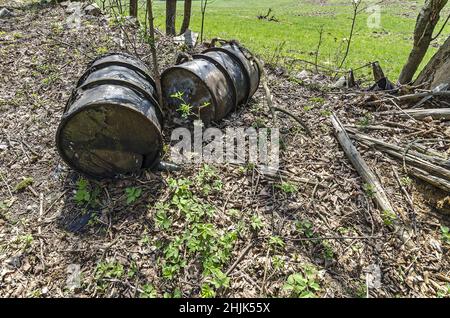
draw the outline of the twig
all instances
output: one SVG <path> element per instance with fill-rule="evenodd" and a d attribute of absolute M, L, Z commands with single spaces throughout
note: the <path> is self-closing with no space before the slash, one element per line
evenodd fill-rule
<path fill-rule="evenodd" d="M 41 236 L 42 234 L 42 229 L 41 224 L 43 213 L 44 196 L 41 192 L 39 196 L 40 200 L 39 216 L 38 221 L 38 231 L 40 246 L 41 262 L 43 267 L 44 272 L 45 270 L 45 264 L 43 250 L 43 241 Z"/>
<path fill-rule="evenodd" d="M 272 107 L 274 111 L 278 111 L 283 113 L 289 116 L 299 123 L 309 136 L 312 137 L 312 135 L 311 131 L 304 121 L 300 119 L 300 118 L 286 110 L 278 107 Z"/>
<path fill-rule="evenodd" d="M 392 166 L 392 170 L 399 186 L 401 190 L 405 196 L 409 205 L 410 205 L 411 211 L 410 217 L 413 224 L 413 226 L 415 234 L 417 234 L 417 227 L 416 214 L 414 205 L 413 200 L 403 185 L 399 177 L 396 169 Z"/>
<path fill-rule="evenodd" d="M 317 74 L 319 72 L 318 67 L 318 57 L 320 49 L 322 42 L 323 33 L 324 25 L 321 25 L 321 27 L 319 31 L 319 39 L 315 54 L 315 68 Z"/>
<path fill-rule="evenodd" d="M 250 242 L 244 249 L 233 264 L 231 265 L 225 273 L 226 276 L 228 276 L 236 267 L 239 263 L 244 257 L 252 247 L 253 246 L 253 242 Z"/>

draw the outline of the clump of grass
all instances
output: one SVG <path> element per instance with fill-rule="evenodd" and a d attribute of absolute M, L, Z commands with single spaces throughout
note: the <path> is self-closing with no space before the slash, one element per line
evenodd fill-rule
<path fill-rule="evenodd" d="M 276 185 L 281 191 L 287 194 L 290 194 L 298 192 L 298 189 L 296 185 L 289 182 L 283 182 L 279 185 Z"/>

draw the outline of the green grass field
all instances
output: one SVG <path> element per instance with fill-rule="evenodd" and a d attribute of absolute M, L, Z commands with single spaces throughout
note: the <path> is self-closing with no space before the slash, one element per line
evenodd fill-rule
<path fill-rule="evenodd" d="M 219 37 L 229 39 L 236 39 L 267 60 L 271 61 L 277 48 L 282 47 L 281 56 L 292 56 L 307 60 L 314 61 L 314 53 L 318 43 L 320 26 L 324 28 L 323 39 L 318 60 L 323 66 L 334 67 L 341 61 L 351 26 L 352 8 L 351 0 L 212 0 L 207 9 L 205 28 L 205 38 Z M 370 28 L 367 23 L 369 15 L 364 9 L 358 16 L 350 53 L 344 67 L 355 68 L 368 62 L 378 60 L 391 79 L 397 78 L 412 46 L 412 35 L 417 15 L 424 1 L 409 1 L 388 0 L 380 5 L 381 18 L 379 28 Z M 193 2 L 191 29 L 200 33 L 201 23 L 200 0 Z M 165 13 L 165 1 L 154 1 L 157 28 L 164 29 Z M 266 14 L 269 8 L 280 22 L 272 22 L 257 19 L 257 15 Z M 178 0 L 177 22 L 178 30 L 182 21 L 184 1 Z M 450 26 L 446 26 L 440 37 L 436 40 L 434 46 L 443 42 L 450 32 Z M 365 8 L 373 2 L 363 0 L 360 8 Z M 436 49 L 432 47 L 423 64 L 430 58 Z M 368 74 L 369 70 L 365 69 L 356 74 L 360 76 Z M 450 9 L 446 8 L 443 15 L 449 14 Z M 442 20 L 435 31 L 439 30 L 443 22 Z M 142 9 L 140 19 L 145 17 Z"/>

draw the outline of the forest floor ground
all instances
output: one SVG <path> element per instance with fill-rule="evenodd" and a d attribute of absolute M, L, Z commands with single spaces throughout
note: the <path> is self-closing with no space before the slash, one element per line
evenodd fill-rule
<path fill-rule="evenodd" d="M 9 0 L 6 4 L 16 16 L 0 20 L 0 286 L 1 297 L 189 297 L 255 297 L 259 296 L 278 297 L 301 296 L 330 297 L 444 297 L 449 295 L 450 280 L 449 239 L 443 228 L 450 225 L 449 216 L 438 209 L 438 202 L 446 198 L 447 194 L 405 174 L 400 163 L 370 148 L 357 146 L 364 158 L 379 178 L 395 210 L 395 215 L 385 215 L 373 205 L 371 189 L 361 179 L 345 156 L 334 136 L 329 116 L 333 111 L 345 125 L 391 124 L 391 130 L 367 130 L 366 134 L 397 144 L 406 144 L 419 138 L 450 138 L 449 126 L 437 121 L 427 123 L 389 116 L 379 117 L 374 109 L 353 105 L 354 99 L 365 93 L 331 89 L 329 78 L 311 73 L 300 81 L 277 67 L 267 67 L 269 85 L 276 105 L 287 109 L 307 122 L 312 131 L 310 138 L 291 118 L 278 114 L 282 142 L 279 173 L 275 176 L 263 175 L 254 165 L 189 165 L 179 172 L 145 172 L 108 181 L 86 180 L 65 165 L 55 149 L 55 134 L 66 102 L 79 77 L 93 58 L 109 51 L 125 51 L 139 56 L 151 66 L 149 48 L 138 35 L 138 29 L 131 22 L 124 25 L 111 22 L 107 16 L 83 16 L 80 30 L 67 27 L 67 15 L 60 5 L 25 5 Z M 272 121 L 261 87 L 247 106 L 241 107 L 222 121 L 215 127 L 271 127 Z M 402 241 L 386 226 L 394 218 L 406 227 L 413 227 L 412 211 L 399 187 L 393 169 L 397 171 L 404 186 L 413 198 L 417 230 L 407 243 Z M 157 45 L 162 70 L 173 63 L 178 50 L 171 40 L 161 36 Z M 168 145 L 174 124 L 169 121 L 163 130 Z M 439 141 L 434 150 L 449 153 L 448 144 Z M 181 197 L 190 208 L 180 208 L 177 203 Z"/>

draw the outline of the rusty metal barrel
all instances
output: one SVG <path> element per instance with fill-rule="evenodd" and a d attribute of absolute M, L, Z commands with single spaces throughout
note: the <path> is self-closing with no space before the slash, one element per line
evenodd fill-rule
<path fill-rule="evenodd" d="M 178 109 L 182 103 L 190 105 L 194 116 L 200 118 L 206 125 L 213 121 L 219 121 L 241 104 L 246 104 L 256 91 L 259 85 L 261 71 L 249 52 L 235 42 L 223 42 L 221 47 L 213 47 L 200 54 L 193 55 L 191 59 L 185 60 L 180 64 L 166 69 L 161 76 L 161 84 L 165 103 L 172 109 Z"/>
<path fill-rule="evenodd" d="M 56 134 L 56 145 L 59 153 L 65 162 L 74 170 L 95 178 L 106 178 L 121 174 L 129 173 L 154 166 L 159 160 L 162 147 L 162 133 L 163 117 L 162 112 L 158 104 L 155 84 L 146 65 L 141 61 L 131 55 L 120 53 L 114 53 L 99 57 L 90 64 L 87 70 L 80 78 L 67 104 Z"/>

